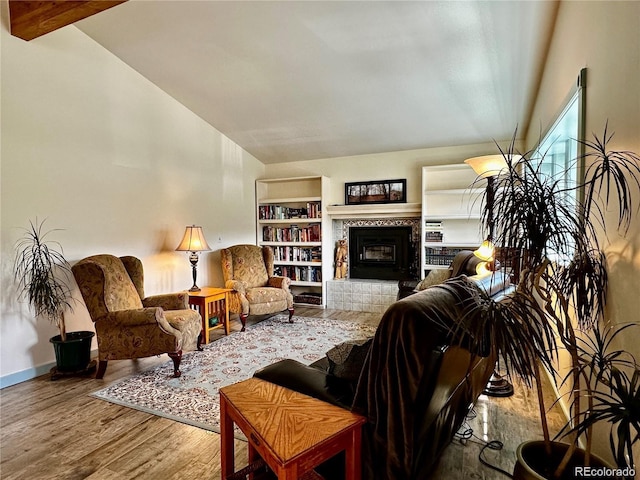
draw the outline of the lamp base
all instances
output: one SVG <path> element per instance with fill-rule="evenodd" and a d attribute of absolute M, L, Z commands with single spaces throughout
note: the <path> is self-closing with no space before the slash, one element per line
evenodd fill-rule
<path fill-rule="evenodd" d="M 495 397 L 508 397 L 514 395 L 514 390 L 512 384 L 504 377 L 494 371 L 494 372 L 489 380 L 482 393 L 485 395 Z"/>
<path fill-rule="evenodd" d="M 197 292 L 201 291 L 201 288 L 195 285 L 193 286 L 189 289 L 189 292 Z"/>

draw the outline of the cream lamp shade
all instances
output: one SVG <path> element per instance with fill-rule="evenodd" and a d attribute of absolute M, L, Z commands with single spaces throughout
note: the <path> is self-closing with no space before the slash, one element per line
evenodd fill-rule
<path fill-rule="evenodd" d="M 493 244 L 490 240 L 485 240 L 478 249 L 474 251 L 474 255 L 480 259 L 486 262 L 492 261 L 494 256 L 495 248 Z"/>
<path fill-rule="evenodd" d="M 187 226 L 182 240 L 176 250 L 177 251 L 191 251 L 189 252 L 207 251 L 211 250 L 204 236 L 201 226 L 191 225 L 193 226 Z"/>
<path fill-rule="evenodd" d="M 182 251 L 191 252 L 189 258 L 192 268 L 193 285 L 188 291 L 197 292 L 201 290 L 196 284 L 197 274 L 198 252 L 211 250 L 204 236 L 201 226 L 191 225 L 193 226 L 187 226 L 182 240 L 176 249 L 176 251 Z"/>
<path fill-rule="evenodd" d="M 494 177 L 504 173 L 508 167 L 506 157 L 500 154 L 495 155 L 488 155 L 469 158 L 464 162 L 467 164 L 473 169 L 478 176 L 485 178 Z M 522 157 L 519 155 L 509 157 L 511 162 L 517 161 Z"/>

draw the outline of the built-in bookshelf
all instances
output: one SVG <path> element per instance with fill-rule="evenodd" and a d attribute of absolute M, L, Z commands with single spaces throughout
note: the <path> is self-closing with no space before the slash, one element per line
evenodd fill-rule
<path fill-rule="evenodd" d="M 472 168 L 465 163 L 448 165 L 426 166 L 422 168 L 422 204 L 421 273 L 423 277 L 432 269 L 447 268 L 457 253 L 462 250 L 476 249 L 482 241 L 480 222 L 482 196 L 486 187 L 486 181 L 478 180 Z"/>
<path fill-rule="evenodd" d="M 328 191 L 328 178 L 323 176 L 302 177 L 256 180 L 257 216 L 257 245 L 272 247 L 274 254 L 274 274 L 291 278 L 291 287 L 295 303 L 326 307 L 326 295 L 325 282 L 332 276 L 332 249 L 328 216 L 323 214 L 324 201 Z"/>

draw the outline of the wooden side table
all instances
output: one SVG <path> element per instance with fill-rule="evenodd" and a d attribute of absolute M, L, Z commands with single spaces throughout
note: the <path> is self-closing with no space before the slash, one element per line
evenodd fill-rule
<path fill-rule="evenodd" d="M 248 438 L 249 463 L 255 462 L 260 456 L 280 480 L 297 480 L 318 465 L 344 450 L 346 454 L 346 480 L 361 480 L 361 431 L 365 418 L 333 405 L 257 378 L 252 378 L 220 389 L 221 427 L 221 463 L 223 480 L 234 474 L 234 422 Z"/>
<path fill-rule="evenodd" d="M 229 316 L 228 294 L 232 289 L 208 287 L 203 287 L 199 292 L 188 292 L 189 296 L 189 304 L 193 309 L 198 310 L 201 316 L 204 336 L 204 344 L 209 343 L 210 339 L 210 332 L 215 329 L 223 327 L 227 336 L 230 332 Z M 218 324 L 214 326 L 209 326 L 209 319 L 213 317 L 218 317 Z"/>

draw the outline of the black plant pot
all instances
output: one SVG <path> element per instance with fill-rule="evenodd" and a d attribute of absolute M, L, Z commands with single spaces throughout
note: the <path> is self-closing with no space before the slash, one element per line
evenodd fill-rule
<path fill-rule="evenodd" d="M 92 339 L 96 333 L 89 331 L 79 331 L 77 332 L 70 332 L 66 334 L 67 339 L 63 342 L 60 335 L 54 336 L 50 340 L 54 347 L 58 372 L 69 372 L 67 373 L 81 372 L 87 370 L 92 359 L 90 359 Z"/>
<path fill-rule="evenodd" d="M 543 441 L 529 441 L 519 445 L 516 454 L 516 463 L 513 474 L 513 480 L 539 480 L 552 479 L 554 470 L 561 461 L 569 446 L 568 444 L 557 442 L 551 442 L 552 452 L 551 459 L 546 455 Z M 584 475 L 585 455 L 585 450 L 578 448 L 574 453 L 568 465 L 560 479 L 564 480 L 582 478 L 621 478 L 611 474 L 613 467 L 601 458 L 592 453 L 590 457 L 590 475 Z M 599 477 L 598 471 L 606 473 Z"/>

